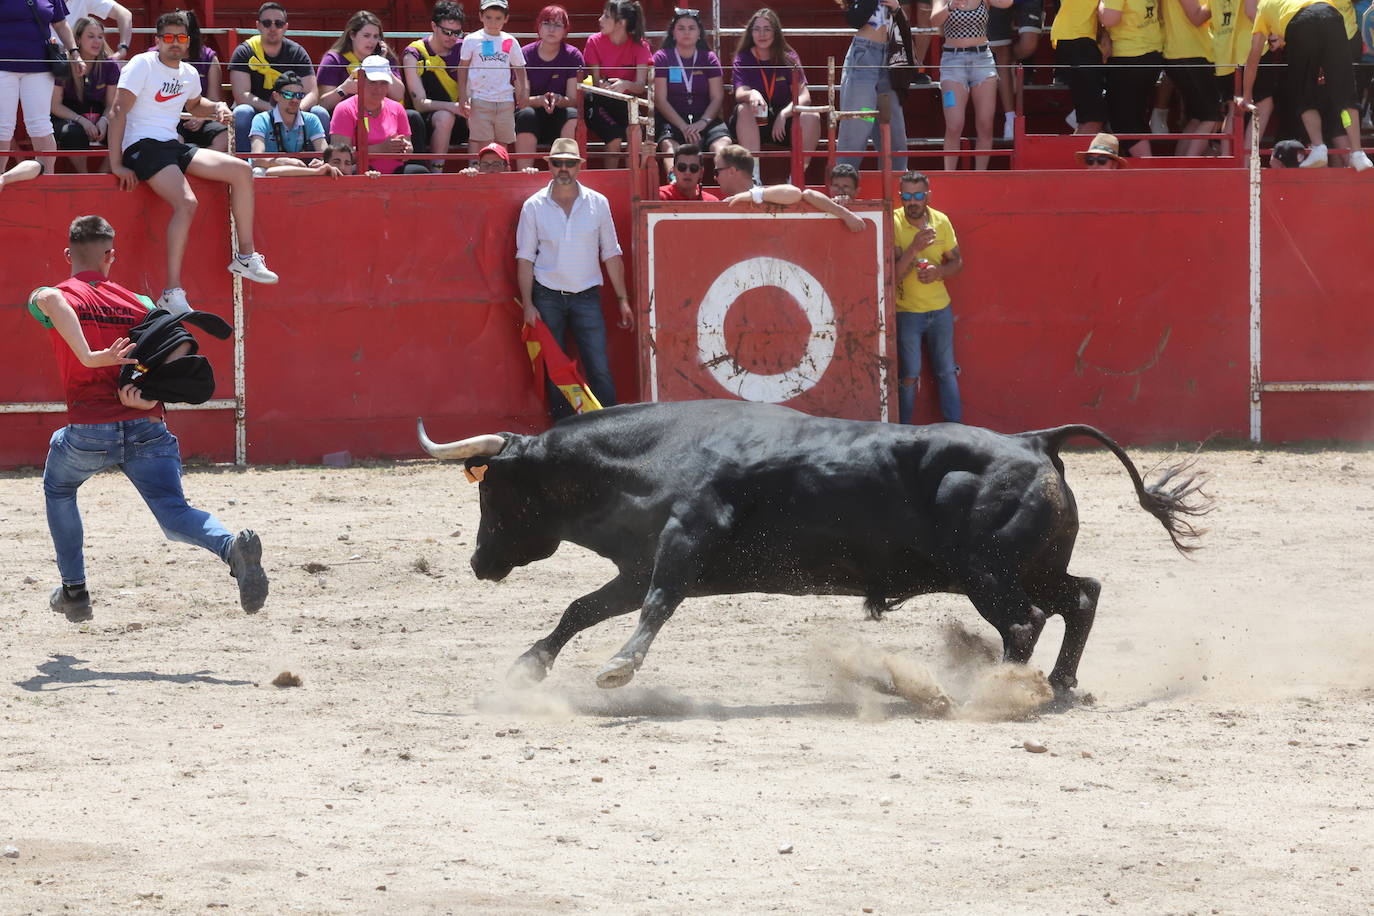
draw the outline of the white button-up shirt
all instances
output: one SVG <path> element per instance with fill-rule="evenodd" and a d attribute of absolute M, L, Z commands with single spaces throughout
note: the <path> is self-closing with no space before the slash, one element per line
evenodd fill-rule
<path fill-rule="evenodd" d="M 608 201 L 604 195 L 579 184 L 579 194 L 568 214 L 551 196 L 552 183 L 532 196 L 522 205 L 517 231 L 517 259 L 532 261 L 535 281 L 547 288 L 567 292 L 577 292 L 601 285 L 602 275 L 601 262 L 623 254 L 618 243 Z"/>

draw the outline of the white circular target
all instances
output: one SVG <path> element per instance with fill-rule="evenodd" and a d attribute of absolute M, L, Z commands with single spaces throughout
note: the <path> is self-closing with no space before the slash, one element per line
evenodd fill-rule
<path fill-rule="evenodd" d="M 813 275 L 793 262 L 773 257 L 755 257 L 734 264 L 721 273 L 710 286 L 700 304 L 697 317 L 698 350 L 700 362 L 717 382 L 742 399 L 770 403 L 780 403 L 796 397 L 818 384 L 833 359 L 835 347 L 835 315 L 833 305 L 821 284 Z M 760 287 L 776 287 L 789 294 L 800 306 L 809 324 L 806 348 L 799 362 L 789 370 L 776 374 L 759 374 L 744 369 L 729 350 L 725 338 L 725 320 L 730 309 L 743 293 Z"/>

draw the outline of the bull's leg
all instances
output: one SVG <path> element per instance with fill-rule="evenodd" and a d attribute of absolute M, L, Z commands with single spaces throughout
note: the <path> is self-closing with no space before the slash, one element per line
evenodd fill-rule
<path fill-rule="evenodd" d="M 638 626 L 628 641 L 598 673 L 596 679 L 598 686 L 605 688 L 621 687 L 628 683 L 642 664 L 649 648 L 658 632 L 684 598 L 691 583 L 695 582 L 703 549 L 709 536 L 707 524 L 674 518 L 666 524 L 659 540 L 654 568 Z"/>
<path fill-rule="evenodd" d="M 1077 669 L 1095 618 L 1096 608 L 1102 585 L 1095 579 L 1066 576 L 1047 591 L 1041 601 L 1047 612 L 1060 614 L 1065 622 L 1063 642 L 1049 681 L 1057 694 L 1064 694 L 1077 685 Z"/>
<path fill-rule="evenodd" d="M 1016 579 L 1008 574 L 984 570 L 973 572 L 965 581 L 965 592 L 980 614 L 997 629 L 1003 641 L 1004 661 L 1025 664 L 1029 662 L 1046 620 L 1044 612 L 1032 605 L 1029 597 Z"/>
<path fill-rule="evenodd" d="M 517 659 L 507 674 L 507 681 L 518 684 L 542 681 L 559 653 L 575 634 L 612 617 L 632 612 L 640 605 L 646 585 L 646 577 L 626 575 L 622 573 L 602 587 L 573 601 L 564 612 L 557 625 L 548 635 L 537 641 Z"/>

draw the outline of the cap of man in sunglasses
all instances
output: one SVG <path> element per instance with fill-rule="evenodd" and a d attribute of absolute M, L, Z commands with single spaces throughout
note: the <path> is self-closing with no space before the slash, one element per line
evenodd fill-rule
<path fill-rule="evenodd" d="M 718 201 L 719 197 L 701 189 L 701 182 L 704 172 L 699 145 L 688 143 L 679 146 L 674 155 L 672 172 L 673 180 L 659 188 L 659 199 L 667 201 Z"/>

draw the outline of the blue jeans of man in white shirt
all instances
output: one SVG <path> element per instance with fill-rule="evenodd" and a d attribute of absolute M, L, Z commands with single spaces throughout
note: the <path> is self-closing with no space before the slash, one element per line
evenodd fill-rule
<path fill-rule="evenodd" d="M 592 392 L 604 408 L 617 404 L 607 354 L 605 325 L 601 304 L 601 286 L 596 286 L 577 292 L 563 292 L 545 287 L 536 280 L 532 287 L 532 302 L 552 336 L 566 352 L 567 331 L 571 331 L 577 346 L 579 360 Z M 555 386 L 546 382 L 549 393 L 550 413 L 555 420 L 572 415 L 572 408 Z"/>

